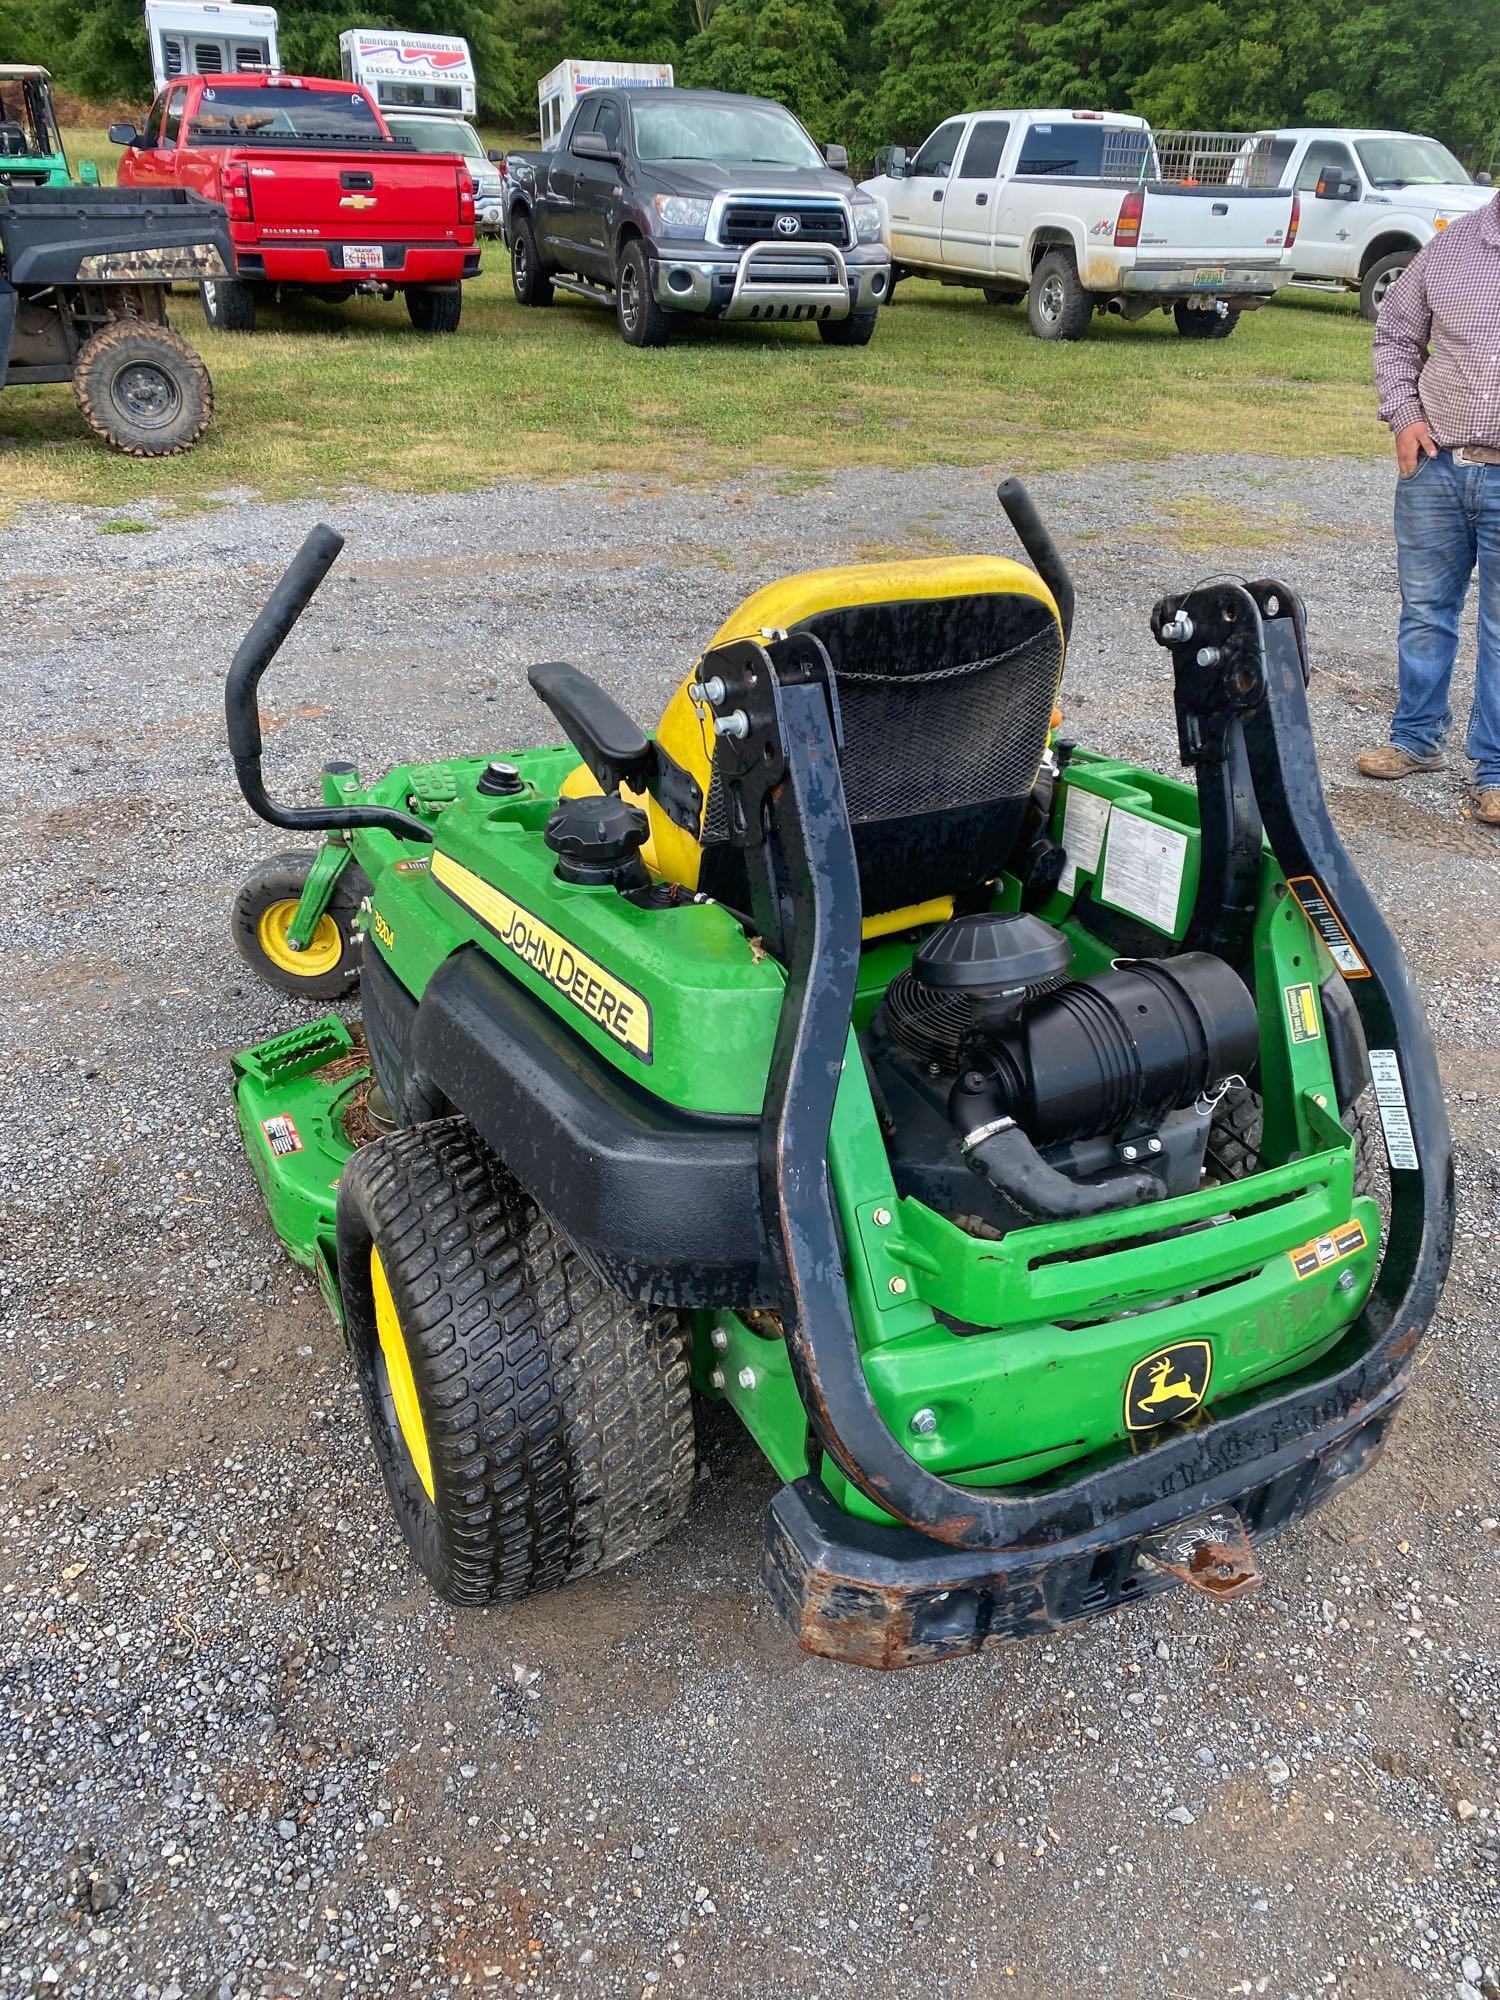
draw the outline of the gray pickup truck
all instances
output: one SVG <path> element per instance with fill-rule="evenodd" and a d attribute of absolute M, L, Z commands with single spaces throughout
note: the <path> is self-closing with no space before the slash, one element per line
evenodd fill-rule
<path fill-rule="evenodd" d="M 613 306 L 622 338 L 638 348 L 665 344 L 679 312 L 732 320 L 814 322 L 824 342 L 864 346 L 890 293 L 891 269 L 879 204 L 858 191 L 844 171 L 844 149 L 829 146 L 826 159 L 793 115 L 774 101 L 711 91 L 618 88 L 586 92 L 551 149 L 506 155 L 505 231 L 516 298 L 523 306 L 546 306 L 558 288 Z"/>

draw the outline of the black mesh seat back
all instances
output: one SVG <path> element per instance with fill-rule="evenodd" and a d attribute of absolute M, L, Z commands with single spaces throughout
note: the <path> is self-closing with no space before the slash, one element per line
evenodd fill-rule
<path fill-rule="evenodd" d="M 845 738 L 840 770 L 854 832 L 865 916 L 976 887 L 1001 872 L 1013 853 L 1046 743 L 1062 665 L 1061 635 L 1050 606 L 1034 595 L 999 592 L 846 606 L 810 616 L 796 626 L 824 643 L 836 674 Z M 722 804 L 713 783 L 704 824 L 705 850 L 722 838 Z"/>

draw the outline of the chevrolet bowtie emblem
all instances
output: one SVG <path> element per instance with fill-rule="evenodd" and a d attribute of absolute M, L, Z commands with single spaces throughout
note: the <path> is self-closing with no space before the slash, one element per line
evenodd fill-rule
<path fill-rule="evenodd" d="M 341 207 L 361 211 L 372 208 L 377 205 L 377 197 L 361 194 L 349 194 L 342 197 L 340 203 Z"/>

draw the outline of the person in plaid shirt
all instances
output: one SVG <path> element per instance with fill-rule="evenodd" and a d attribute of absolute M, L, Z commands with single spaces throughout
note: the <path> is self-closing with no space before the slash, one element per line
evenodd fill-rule
<path fill-rule="evenodd" d="M 1402 608 L 1399 632 L 1399 690 L 1388 743 L 1358 756 L 1358 770 L 1369 778 L 1394 779 L 1443 767 L 1442 747 L 1450 723 L 1449 690 L 1458 647 L 1460 615 L 1477 566 L 1479 621 L 1475 695 L 1465 747 L 1475 766 L 1478 820 L 1500 827 L 1500 199 L 1499 195 L 1486 206 L 1446 226 L 1415 257 L 1384 297 L 1374 334 L 1374 369 L 1382 416 L 1394 434 L 1398 473 L 1394 514 Z"/>

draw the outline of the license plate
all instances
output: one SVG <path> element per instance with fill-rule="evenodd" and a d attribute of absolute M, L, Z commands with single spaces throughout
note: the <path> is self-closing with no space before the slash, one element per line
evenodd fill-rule
<path fill-rule="evenodd" d="M 343 266 L 347 269 L 383 269 L 384 253 L 381 246 L 345 245 L 343 251 Z"/>
<path fill-rule="evenodd" d="M 1205 267 L 1197 269 L 1194 281 L 1196 286 L 1214 286 L 1223 284 L 1226 277 L 1225 267 Z"/>

